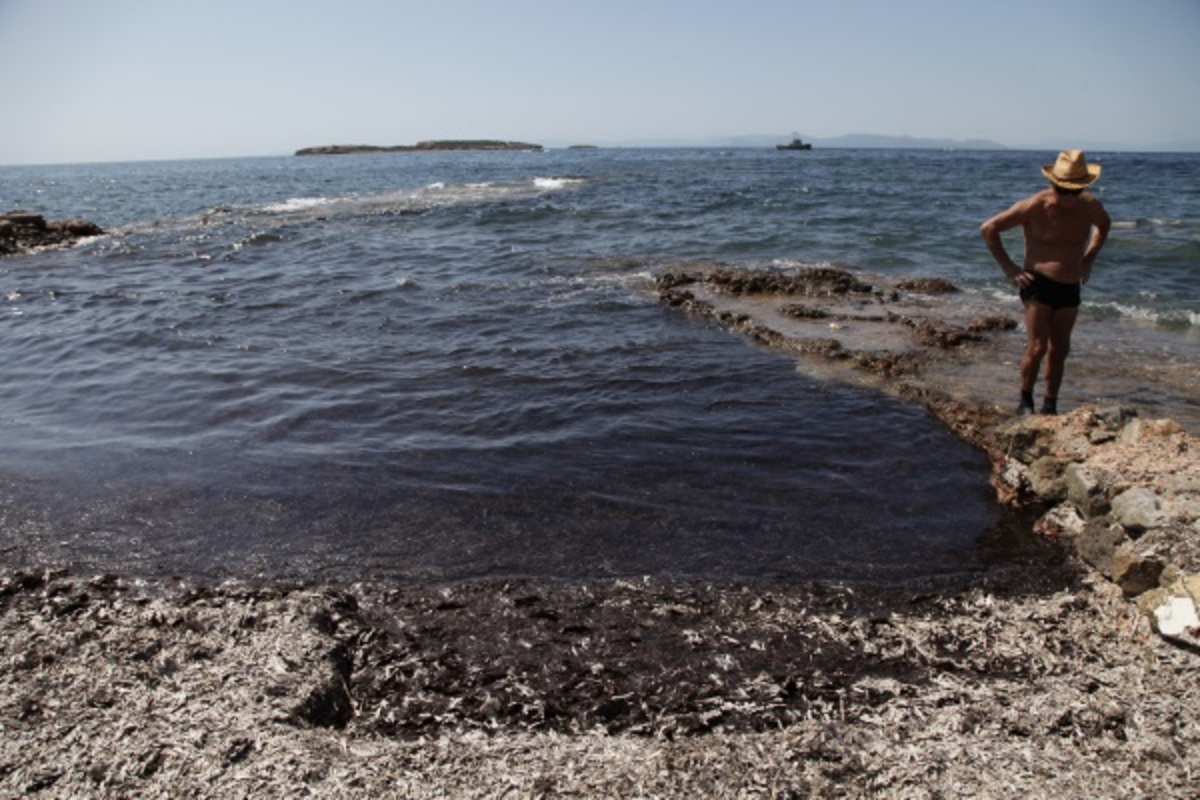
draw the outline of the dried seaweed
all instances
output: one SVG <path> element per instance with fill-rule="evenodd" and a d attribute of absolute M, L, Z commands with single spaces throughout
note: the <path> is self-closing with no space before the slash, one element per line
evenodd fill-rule
<path fill-rule="evenodd" d="M 586 585 L 487 583 L 449 587 L 259 588 L 227 586 L 201 591 L 50 574 L 6 573 L 0 581 L 3 668 L 0 673 L 0 787 L 7 795 L 179 797 L 457 797 L 755 797 L 866 796 L 1191 797 L 1200 755 L 1200 699 L 1195 656 L 1163 643 L 1113 585 L 1062 571 L 1047 586 L 991 577 L 940 590 L 621 581 Z M 312 698 L 343 693 L 353 708 L 350 718 L 306 713 Z"/>

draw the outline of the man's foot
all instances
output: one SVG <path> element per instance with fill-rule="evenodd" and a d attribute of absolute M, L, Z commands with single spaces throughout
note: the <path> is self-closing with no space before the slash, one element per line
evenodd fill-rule
<path fill-rule="evenodd" d="M 1016 416 L 1025 416 L 1034 414 L 1034 400 L 1032 391 L 1028 390 L 1022 390 L 1020 402 L 1016 410 Z"/>
<path fill-rule="evenodd" d="M 1057 411 L 1056 398 L 1048 397 L 1044 398 L 1040 413 L 1044 415 L 1057 415 Z"/>

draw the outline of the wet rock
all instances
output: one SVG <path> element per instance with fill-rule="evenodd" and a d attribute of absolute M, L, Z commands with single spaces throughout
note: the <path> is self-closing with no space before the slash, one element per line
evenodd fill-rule
<path fill-rule="evenodd" d="M 897 288 L 903 291 L 917 292 L 927 294 L 946 294 L 960 292 L 959 288 L 949 281 L 939 278 L 912 278 L 899 281 Z"/>
<path fill-rule="evenodd" d="M 0 256 L 6 256 L 20 254 L 34 249 L 69 246 L 86 237 L 101 235 L 105 232 L 95 223 L 74 219 L 47 221 L 43 216 L 23 211 L 10 211 L 0 216 Z"/>
<path fill-rule="evenodd" d="M 916 342 L 923 346 L 941 348 L 945 349 L 959 347 L 965 344 L 981 342 L 985 339 L 977 332 L 968 328 L 964 328 L 942 324 L 929 319 L 920 319 L 912 322 L 913 334 Z"/>
<path fill-rule="evenodd" d="M 720 269 L 705 276 L 703 281 L 723 292 L 737 295 L 750 294 L 802 295 L 812 297 L 840 296 L 850 294 L 870 294 L 872 287 L 847 271 L 831 268 L 809 267 L 787 272 L 772 270 L 751 270 L 735 268 Z"/>

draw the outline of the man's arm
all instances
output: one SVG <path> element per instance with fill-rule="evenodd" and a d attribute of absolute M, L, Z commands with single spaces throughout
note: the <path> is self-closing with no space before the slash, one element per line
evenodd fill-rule
<path fill-rule="evenodd" d="M 1089 243 L 1082 260 L 1082 269 L 1081 282 L 1085 284 L 1089 281 L 1094 263 L 1108 236 L 1111 225 L 1111 220 L 1102 205 L 1096 200 L 1092 222 L 1092 231 Z"/>
<path fill-rule="evenodd" d="M 1023 225 L 1028 217 L 1029 201 L 1023 200 L 1016 203 L 1005 211 L 984 222 L 981 226 L 980 231 L 989 251 L 1009 279 L 1018 286 L 1023 286 L 1032 281 L 1032 277 L 1016 264 L 1006 250 L 1001 237 L 1001 232 Z"/>

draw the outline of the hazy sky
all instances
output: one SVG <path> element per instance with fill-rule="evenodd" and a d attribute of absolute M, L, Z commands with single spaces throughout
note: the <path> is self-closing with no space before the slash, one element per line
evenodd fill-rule
<path fill-rule="evenodd" d="M 723 137 L 752 134 L 821 138 L 853 133 L 991 139 L 1010 146 L 1060 147 L 1097 142 L 1137 149 L 1165 145 L 1200 147 L 1200 0 L 1005 0 L 721 0 L 168 0 L 0 0 L 0 74 L 7 78 L 0 125 L 0 164 L 67 162 L 283 154 L 304 146 L 333 143 L 407 144 L 434 138 L 500 138 L 554 145 Z"/>

